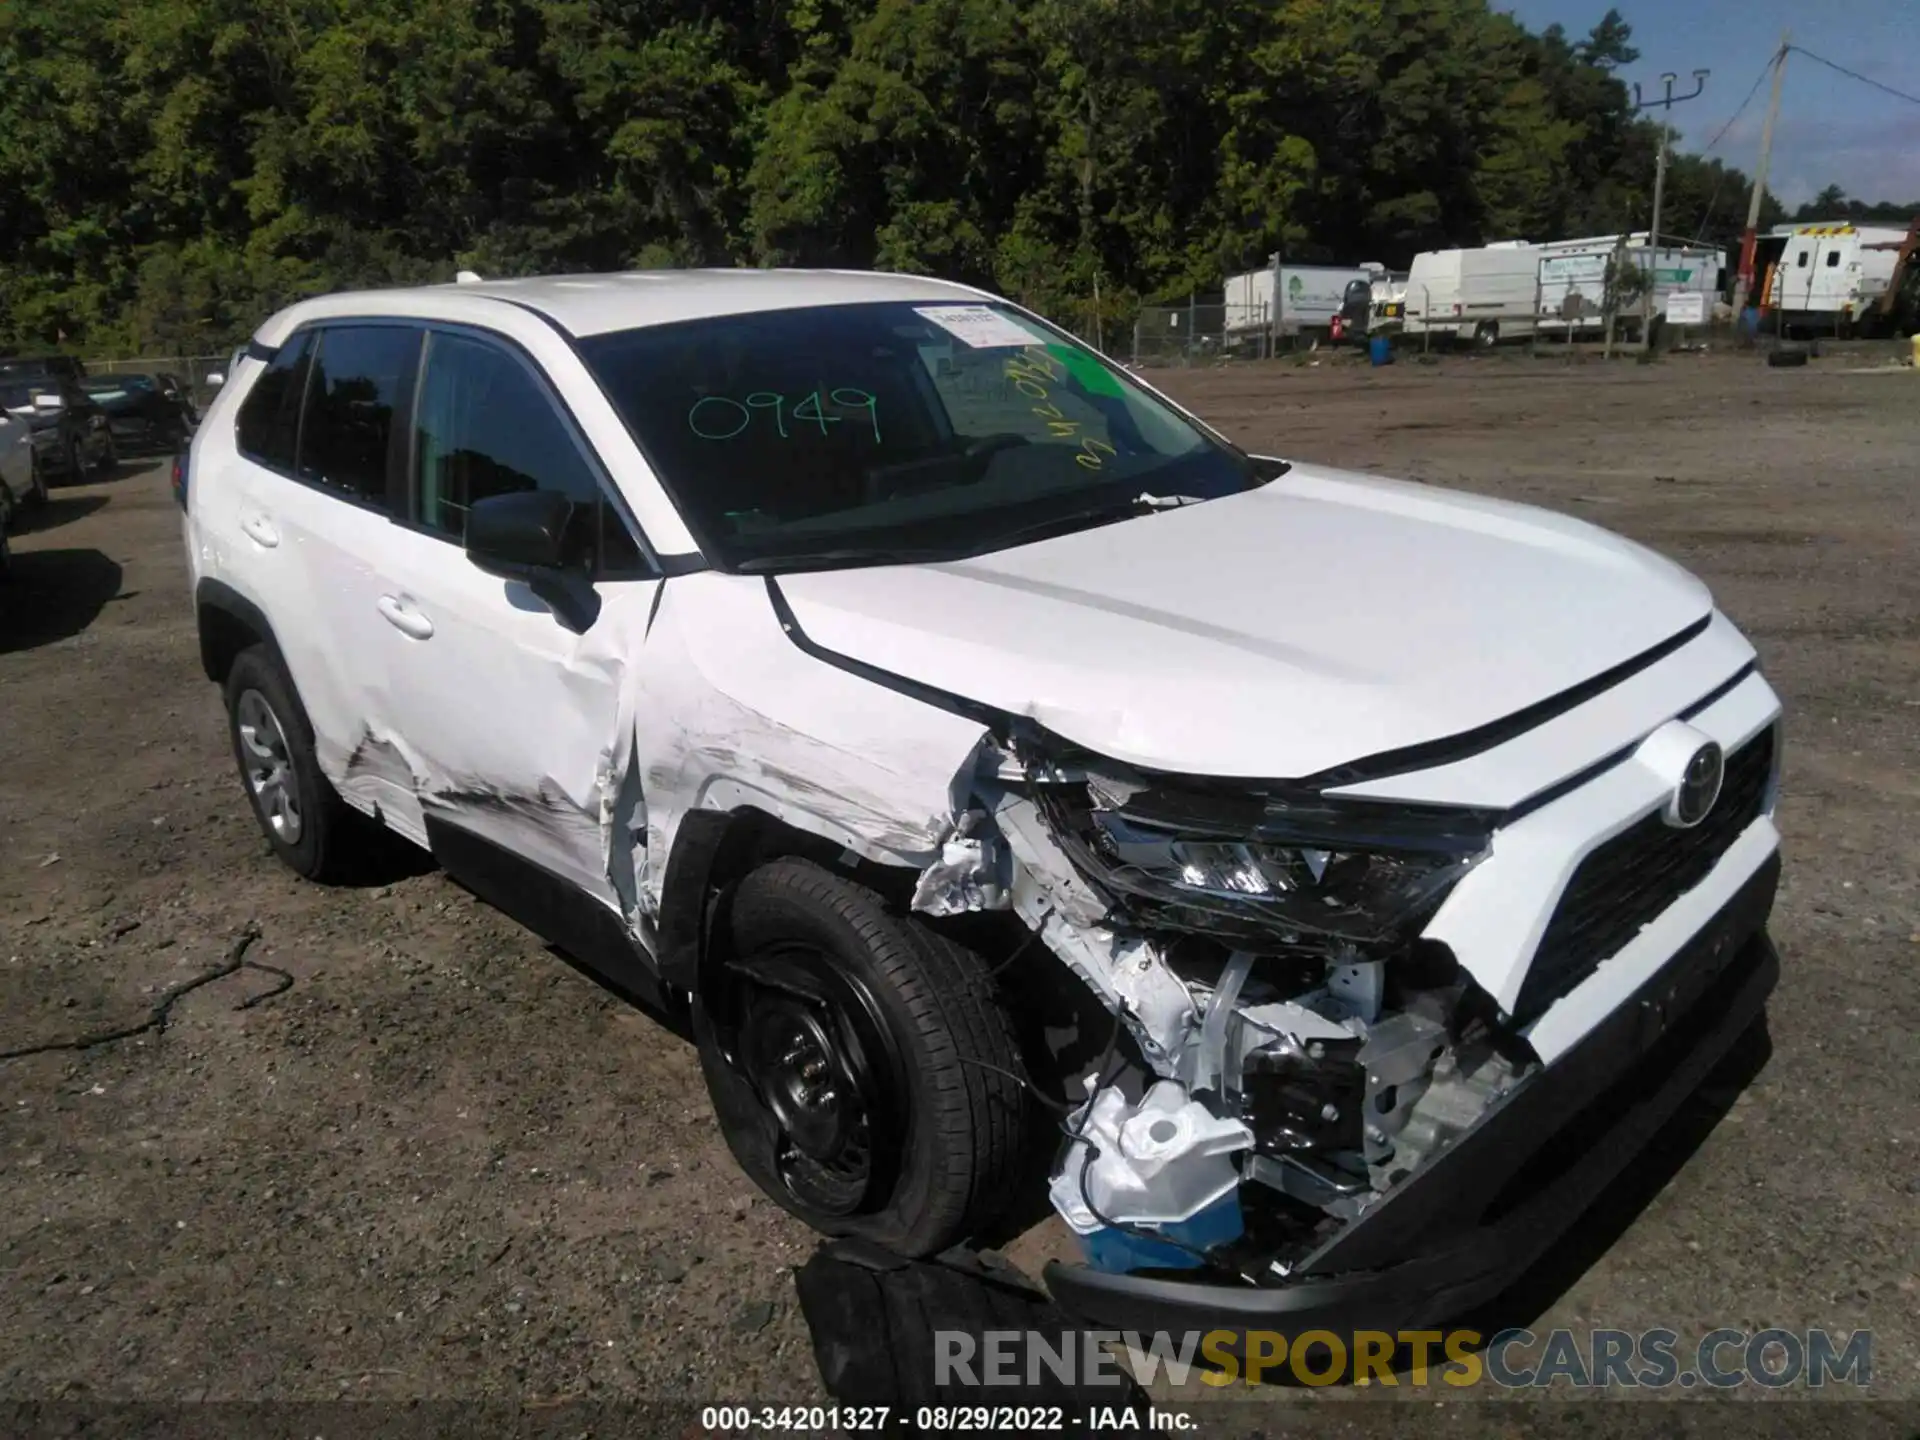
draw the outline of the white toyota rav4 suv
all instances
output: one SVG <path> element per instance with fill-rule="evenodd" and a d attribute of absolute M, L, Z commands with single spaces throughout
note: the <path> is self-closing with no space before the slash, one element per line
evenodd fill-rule
<path fill-rule="evenodd" d="M 1759 1016 L 1779 966 L 1764 930 L 1777 879 L 1778 704 L 1747 643 L 1696 580 L 1657 555 L 1578 521 L 1508 503 L 1247 454 L 1154 389 L 1015 304 L 934 279 L 866 273 L 720 271 L 581 276 L 328 296 L 268 320 L 192 442 L 183 500 L 205 671 L 225 692 L 238 768 L 269 843 L 289 866 L 318 879 L 353 863 L 375 822 L 428 849 L 446 872 L 691 1032 L 730 1148 L 767 1194 L 820 1230 L 922 1256 L 1059 1211 L 1085 1253 L 1046 1272 L 1054 1296 L 1091 1322 L 1141 1327 L 1428 1324 L 1500 1289 L 1551 1245 Z"/>

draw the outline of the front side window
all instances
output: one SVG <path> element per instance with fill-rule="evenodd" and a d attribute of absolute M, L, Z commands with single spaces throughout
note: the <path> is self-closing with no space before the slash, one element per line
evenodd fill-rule
<path fill-rule="evenodd" d="M 395 426 L 396 414 L 411 383 L 418 358 L 422 332 L 409 326 L 333 326 L 320 332 L 300 433 L 297 475 L 382 509 L 387 505 L 390 453 L 397 440 L 404 441 L 404 426 Z"/>
<path fill-rule="evenodd" d="M 309 332 L 294 337 L 278 350 L 241 405 L 237 420 L 237 444 L 242 453 L 265 466 L 290 474 L 294 472 L 301 405 L 316 335 Z"/>
<path fill-rule="evenodd" d="M 576 506 L 571 533 L 581 564 L 596 573 L 632 573 L 645 568 L 637 545 L 606 498 L 596 474 L 549 395 L 522 361 L 497 345 L 457 333 L 436 331 L 430 337 L 415 410 L 412 488 L 414 522 L 456 540 L 463 539 L 469 507 L 485 497 L 517 491 L 545 490 L 562 493 Z"/>
<path fill-rule="evenodd" d="M 1249 459 L 1201 429 L 1067 336 L 997 303 L 869 302 L 737 315 L 615 332 L 582 340 L 578 347 L 713 560 L 730 567 L 757 570 L 980 554 L 1065 529 L 1128 517 L 1141 497 L 1207 499 L 1251 488 L 1263 479 Z"/>

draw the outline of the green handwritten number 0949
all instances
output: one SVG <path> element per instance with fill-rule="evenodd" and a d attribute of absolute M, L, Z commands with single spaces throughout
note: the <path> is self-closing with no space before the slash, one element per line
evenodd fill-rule
<path fill-rule="evenodd" d="M 709 441 L 728 441 L 745 433 L 753 423 L 755 412 L 771 413 L 778 435 L 784 439 L 794 438 L 789 421 L 817 424 L 822 437 L 829 433 L 828 426 L 845 422 L 846 416 L 829 413 L 822 401 L 822 392 L 817 390 L 805 396 L 789 411 L 784 394 L 762 390 L 746 394 L 744 401 L 714 394 L 697 399 L 687 412 L 687 422 L 694 435 Z M 839 409 L 866 410 L 875 444 L 881 441 L 876 398 L 871 392 L 843 386 L 826 392 L 827 404 Z"/>

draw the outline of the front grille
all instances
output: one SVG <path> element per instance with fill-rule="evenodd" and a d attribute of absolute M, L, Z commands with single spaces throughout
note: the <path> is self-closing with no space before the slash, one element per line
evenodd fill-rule
<path fill-rule="evenodd" d="M 1689 830 L 1668 826 L 1656 811 L 1591 852 L 1578 866 L 1541 938 L 1515 1004 L 1515 1019 L 1529 1022 L 1628 943 L 1673 902 L 1702 881 L 1734 841 L 1761 813 L 1772 768 L 1775 730 L 1770 727 L 1728 756 L 1720 798 L 1700 825 Z"/>

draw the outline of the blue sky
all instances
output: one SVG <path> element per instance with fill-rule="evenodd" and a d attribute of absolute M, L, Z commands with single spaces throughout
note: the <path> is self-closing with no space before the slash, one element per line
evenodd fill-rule
<path fill-rule="evenodd" d="M 1920 0 L 1656 0 L 1617 0 L 1641 56 L 1620 78 L 1641 83 L 1643 95 L 1661 93 L 1659 74 L 1670 70 L 1682 77 L 1675 91 L 1691 89 L 1694 68 L 1712 71 L 1702 97 L 1673 107 L 1670 115 L 1683 147 L 1699 150 L 1736 111 L 1787 27 L 1794 44 L 1911 95 L 1920 95 Z M 1866 201 L 1920 201 L 1920 105 L 1905 103 L 1793 53 L 1788 60 L 1768 188 L 1791 207 L 1800 204 L 1829 182 Z M 1586 34 L 1609 6 L 1604 0 L 1494 0 L 1536 31 L 1558 21 L 1575 39 Z M 1712 153 L 1753 174 L 1768 91 L 1765 83 Z"/>

